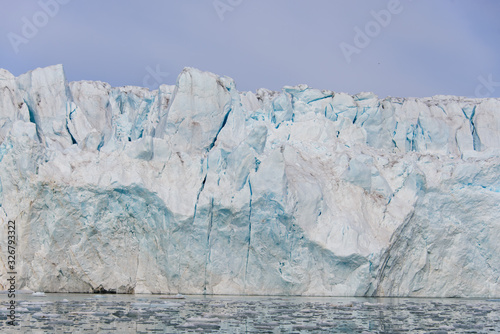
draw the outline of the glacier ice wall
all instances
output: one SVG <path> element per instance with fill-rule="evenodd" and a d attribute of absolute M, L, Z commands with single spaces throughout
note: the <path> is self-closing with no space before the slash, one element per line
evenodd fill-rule
<path fill-rule="evenodd" d="M 16 78 L 6 70 L 0 70 L 0 260 L 0 287 L 6 288 L 7 220 L 15 220 L 18 227 L 18 287 L 47 292 L 90 292 L 104 289 L 121 293 L 148 293 L 379 296 L 500 296 L 500 100 L 437 96 L 430 98 L 379 98 L 370 92 L 352 95 L 312 89 L 304 85 L 285 87 L 281 93 L 262 89 L 255 92 L 238 92 L 232 79 L 188 68 L 180 74 L 175 86 L 162 85 L 156 91 L 130 86 L 114 88 L 103 82 L 67 82 L 61 65 L 31 71 Z"/>

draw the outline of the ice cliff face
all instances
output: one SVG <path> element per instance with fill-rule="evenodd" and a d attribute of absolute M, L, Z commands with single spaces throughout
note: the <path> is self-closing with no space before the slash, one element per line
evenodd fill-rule
<path fill-rule="evenodd" d="M 447 96 L 428 98 L 380 98 L 370 93 L 351 95 L 311 89 L 306 86 L 286 87 L 281 91 L 238 92 L 232 79 L 188 68 L 181 73 L 175 86 L 164 85 L 154 91 L 137 87 L 113 88 L 103 82 L 66 82 L 62 66 L 53 66 L 18 76 L 0 69 L 0 239 L 1 255 L 0 282 L 5 287 L 7 276 L 7 220 L 16 220 L 18 241 L 18 287 L 47 292 L 90 292 L 100 290 L 142 293 L 428 296 L 500 296 L 500 99 L 471 99 Z"/>

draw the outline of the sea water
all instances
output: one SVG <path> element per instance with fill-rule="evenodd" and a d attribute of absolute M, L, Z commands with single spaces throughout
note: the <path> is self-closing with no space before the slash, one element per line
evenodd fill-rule
<path fill-rule="evenodd" d="M 23 295 L 16 295 L 16 327 L 7 325 L 9 300 L 6 295 L 0 295 L 0 333 L 180 333 L 184 332 L 201 333 L 396 333 L 400 332 L 423 333 L 500 333 L 500 300 L 460 299 L 383 298 L 277 297 L 217 296 L 187 296 L 183 299 L 173 299 L 158 295 L 110 295 L 63 294 Z"/>

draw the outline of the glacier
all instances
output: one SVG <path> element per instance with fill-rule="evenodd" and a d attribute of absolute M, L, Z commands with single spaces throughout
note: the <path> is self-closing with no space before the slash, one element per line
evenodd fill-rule
<path fill-rule="evenodd" d="M 439 96 L 427 98 L 379 98 L 373 93 L 348 94 L 310 88 L 305 85 L 287 86 L 280 92 L 260 89 L 255 92 L 238 92 L 233 79 L 190 68 L 182 70 L 175 85 L 161 85 L 157 90 L 128 86 L 116 88 L 100 81 L 67 82 L 62 65 L 36 69 L 18 77 L 0 69 L 0 289 L 7 289 L 7 221 L 15 220 L 17 228 L 17 288 L 49 292 L 96 292 L 330 296 L 500 297 L 500 99 Z"/>

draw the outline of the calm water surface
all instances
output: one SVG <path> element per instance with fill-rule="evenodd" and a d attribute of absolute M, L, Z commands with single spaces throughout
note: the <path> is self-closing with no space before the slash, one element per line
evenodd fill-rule
<path fill-rule="evenodd" d="M 0 295 L 0 333 L 181 333 L 185 332 L 200 333 L 405 333 L 500 333 L 500 300 L 452 299 L 364 298 L 332 298 L 220 296 L 216 297 L 188 296 L 184 299 L 168 299 L 155 295 L 96 295 L 74 294 L 48 294 L 43 297 L 28 295 L 16 295 L 16 314 L 18 326 L 14 328 L 6 324 L 8 299 L 7 295 Z"/>

